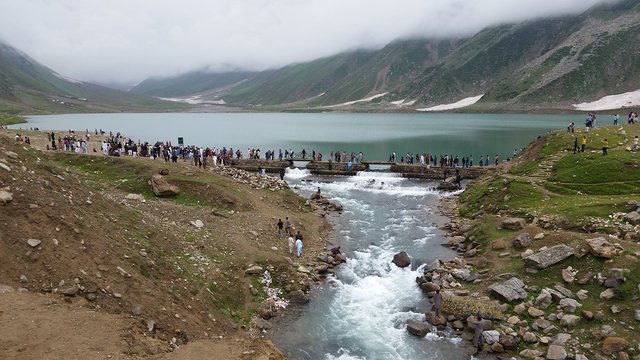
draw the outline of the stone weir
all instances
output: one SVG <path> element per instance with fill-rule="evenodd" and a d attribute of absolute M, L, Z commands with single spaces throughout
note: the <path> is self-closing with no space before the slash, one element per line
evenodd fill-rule
<path fill-rule="evenodd" d="M 448 167 L 428 167 L 418 164 L 391 164 L 390 171 L 394 173 L 401 173 L 404 178 L 410 178 L 436 180 L 445 180 L 448 178 L 455 177 L 456 173 L 455 169 Z M 460 174 L 462 179 L 475 179 L 491 169 L 490 167 L 473 167 L 471 168 L 459 168 Z"/>
<path fill-rule="evenodd" d="M 354 176 L 360 171 L 368 171 L 368 165 L 361 163 L 352 163 L 350 170 L 348 167 L 348 163 L 344 162 L 316 161 L 311 161 L 305 166 L 312 174 L 321 175 L 337 175 Z"/>
<path fill-rule="evenodd" d="M 236 168 L 251 172 L 256 172 L 260 169 L 264 169 L 268 173 L 279 173 L 280 171 L 293 165 L 293 160 L 276 160 L 254 159 L 231 159 L 230 165 L 235 168 Z"/>

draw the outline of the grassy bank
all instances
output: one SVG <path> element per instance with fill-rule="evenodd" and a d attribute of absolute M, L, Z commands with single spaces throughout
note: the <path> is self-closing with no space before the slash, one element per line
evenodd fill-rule
<path fill-rule="evenodd" d="M 638 228 L 624 222 L 623 215 L 629 212 L 628 201 L 640 201 L 640 153 L 630 152 L 633 138 L 640 133 L 640 126 L 635 125 L 601 127 L 587 132 L 568 133 L 563 131 L 552 132 L 538 139 L 512 161 L 504 164 L 495 172 L 475 181 L 459 197 L 459 215 L 471 221 L 473 228 L 466 236 L 479 245 L 479 256 L 471 260 L 478 271 L 482 271 L 488 282 L 470 285 L 471 290 L 487 294 L 487 285 L 498 281 L 501 274 L 510 273 L 520 278 L 530 288 L 529 297 L 523 303 L 533 304 L 541 289 L 562 285 L 574 293 L 585 289 L 589 295 L 584 299 L 578 299 L 582 306 L 576 313 L 582 319 L 575 327 L 562 329 L 556 322 L 557 330 L 538 335 L 551 337 L 558 332 L 571 332 L 578 345 L 572 346 L 571 352 L 588 354 L 600 350 L 603 338 L 601 328 L 605 325 L 611 326 L 617 336 L 623 337 L 631 344 L 639 344 L 640 338 L 635 328 L 639 322 L 633 318 L 640 295 L 640 249 Z M 576 255 L 541 271 L 527 271 L 521 255 L 526 249 L 513 248 L 513 240 L 522 232 L 540 236 L 527 247 L 535 252 L 544 247 L 565 244 L 575 249 Z M 590 255 L 584 240 L 602 236 L 612 243 L 619 244 L 622 253 L 609 260 Z M 615 296 L 610 300 L 602 300 L 599 294 L 607 289 L 599 283 L 598 277 L 606 279 L 610 269 L 622 269 L 626 280 L 613 289 Z M 519 231 L 502 229 L 501 222 L 505 217 L 521 217 L 527 219 L 527 226 Z M 574 136 L 581 140 L 583 135 L 588 138 L 585 152 L 573 153 Z M 570 267 L 576 272 L 575 281 L 564 281 L 561 270 Z M 520 315 L 530 327 L 536 318 L 525 313 Z M 552 304 L 545 312 L 545 316 L 562 310 Z M 602 143 L 605 138 L 609 144 L 608 155 L 602 155 Z M 602 315 L 591 320 L 583 311 Z M 577 281 L 591 275 L 591 279 L 581 286 Z M 520 343 L 519 350 L 533 347 Z M 638 350 L 628 350 L 630 355 L 638 355 Z"/>
<path fill-rule="evenodd" d="M 22 117 L 10 114 L 11 113 L 4 112 L 0 112 L 0 126 L 17 124 L 22 123 L 26 123 L 26 120 Z"/>

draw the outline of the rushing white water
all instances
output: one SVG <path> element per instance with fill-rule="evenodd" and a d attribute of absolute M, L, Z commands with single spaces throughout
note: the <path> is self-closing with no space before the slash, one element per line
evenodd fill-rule
<path fill-rule="evenodd" d="M 420 272 L 418 265 L 429 259 L 452 257 L 452 253 L 440 245 L 443 240 L 434 223 L 442 220 L 432 209 L 441 195 L 427 183 L 408 180 L 390 173 L 362 172 L 353 177 L 315 177 L 302 170 L 290 170 L 284 177 L 302 196 L 307 196 L 320 187 L 323 194 L 344 205 L 344 213 L 335 220 L 336 241 L 349 259 L 338 270 L 335 277 L 330 279 L 315 292 L 313 301 L 301 311 L 286 318 L 273 335 L 274 342 L 292 359 L 464 359 L 464 352 L 455 341 L 432 334 L 423 339 L 408 335 L 405 324 L 408 319 L 424 320 L 424 311 L 429 307 L 415 281 Z M 413 259 L 413 268 L 400 269 L 391 263 L 394 253 L 405 250 Z"/>

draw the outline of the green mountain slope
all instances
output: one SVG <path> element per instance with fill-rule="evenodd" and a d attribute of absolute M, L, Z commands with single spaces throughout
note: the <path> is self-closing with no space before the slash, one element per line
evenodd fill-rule
<path fill-rule="evenodd" d="M 636 0 L 623 0 L 593 8 L 580 15 L 537 20 L 516 24 L 506 24 L 485 29 L 467 39 L 413 40 L 396 41 L 379 50 L 355 51 L 256 74 L 216 92 L 215 96 L 229 104 L 280 109 L 320 109 L 377 95 L 386 94 L 371 101 L 363 101 L 343 108 L 365 110 L 392 110 L 401 108 L 396 103 L 404 100 L 411 109 L 455 102 L 463 98 L 485 94 L 483 98 L 469 109 L 482 111 L 548 109 L 571 109 L 573 103 L 594 100 L 605 95 L 637 90 L 640 83 L 640 58 L 637 54 L 640 43 L 640 3 Z M 182 78 L 164 80 L 162 91 L 149 90 L 146 94 L 158 96 L 169 92 L 177 97 L 206 92 L 205 86 L 197 89 L 182 86 Z M 198 74 L 191 74 L 192 82 L 203 83 Z"/>
<path fill-rule="evenodd" d="M 60 112 L 135 111 L 161 111 L 187 109 L 186 105 L 162 101 L 151 97 L 135 95 L 89 83 L 68 79 L 41 65 L 26 55 L 14 48 L 0 41 L 0 110 L 14 112 L 43 113 Z"/>
<path fill-rule="evenodd" d="M 203 71 L 199 71 L 185 74 L 174 78 L 161 79 L 159 78 L 148 78 L 128 91 L 132 93 L 162 97 L 177 97 L 185 95 L 195 94 L 226 87 L 247 79 L 253 77 L 255 73 L 249 72 L 211 73 Z"/>

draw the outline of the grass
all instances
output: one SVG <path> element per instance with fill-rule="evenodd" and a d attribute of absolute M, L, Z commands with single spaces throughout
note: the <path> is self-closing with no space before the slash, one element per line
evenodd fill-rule
<path fill-rule="evenodd" d="M 22 123 L 26 123 L 26 120 L 22 117 L 18 116 L 5 112 L 0 111 L 0 125 L 2 126 L 6 125 L 10 125 Z"/>

